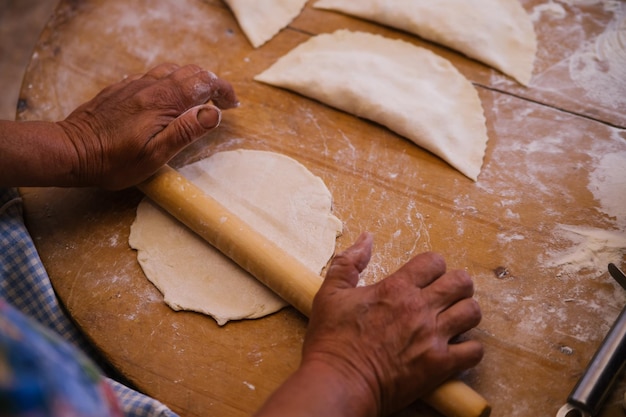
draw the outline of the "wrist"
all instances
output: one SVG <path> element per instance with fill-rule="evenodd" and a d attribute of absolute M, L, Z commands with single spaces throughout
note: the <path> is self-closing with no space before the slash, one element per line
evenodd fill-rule
<path fill-rule="evenodd" d="M 68 186 L 75 185 L 75 154 L 63 129 L 57 123 L 36 121 L 24 122 L 0 121 L 0 150 L 0 185 L 17 187 L 24 186 Z"/>
<path fill-rule="evenodd" d="M 66 160 L 66 173 L 68 181 L 71 181 L 73 186 L 89 186 L 96 185 L 92 179 L 93 175 L 90 174 L 94 167 L 89 165 L 87 155 L 89 151 L 86 146 L 86 138 L 81 136 L 80 127 L 70 122 L 66 120 L 55 122 L 55 124 L 59 130 L 65 150 Z"/>
<path fill-rule="evenodd" d="M 333 415 L 340 416 L 374 417 L 381 415 L 380 397 L 374 384 L 362 373 L 366 370 L 351 364 L 319 358 L 314 358 L 308 360 L 301 365 L 299 372 L 303 373 L 307 379 L 317 378 L 319 384 L 323 386 L 326 392 L 324 397 L 332 404 L 332 409 L 338 411 Z"/>
<path fill-rule="evenodd" d="M 333 366 L 333 362 L 321 359 L 308 359 L 303 361 L 298 370 L 287 379 L 270 397 L 254 417 L 271 417 L 288 415 L 292 417 L 316 417 L 322 415 L 326 417 L 375 417 L 380 415 L 380 410 L 378 398 L 363 376 L 346 368 Z"/>

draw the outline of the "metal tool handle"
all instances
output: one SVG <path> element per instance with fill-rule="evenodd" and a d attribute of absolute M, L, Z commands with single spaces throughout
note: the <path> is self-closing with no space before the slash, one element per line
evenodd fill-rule
<path fill-rule="evenodd" d="M 626 361 L 626 306 L 621 312 L 599 348 L 588 365 L 583 375 L 572 391 L 568 399 L 569 403 L 593 416 L 598 412 L 618 374 Z"/>

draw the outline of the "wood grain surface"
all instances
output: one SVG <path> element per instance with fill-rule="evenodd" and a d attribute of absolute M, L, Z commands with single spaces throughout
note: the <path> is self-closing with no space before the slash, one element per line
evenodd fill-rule
<path fill-rule="evenodd" d="M 375 236 L 374 256 L 362 279 L 368 284 L 382 279 L 414 255 L 430 249 L 444 254 L 450 268 L 465 268 L 474 278 L 484 320 L 470 335 L 484 343 L 487 355 L 480 365 L 461 378 L 491 402 L 494 416 L 554 416 L 626 301 L 625 293 L 606 273 L 607 261 L 625 266 L 626 228 L 626 80 L 611 78 L 619 51 L 608 49 L 605 58 L 592 55 L 624 30 L 624 1 L 521 1 L 534 23 L 539 47 L 532 84 L 526 88 L 484 65 L 412 35 L 336 13 L 314 9 L 311 2 L 292 24 L 260 49 L 252 49 L 227 7 L 218 0 L 63 0 L 43 32 L 25 76 L 18 113 L 19 120 L 57 120 L 122 76 L 142 72 L 162 62 L 198 63 L 232 82 L 243 105 L 225 113 L 221 127 L 177 156 L 171 163 L 175 168 L 221 151 L 241 148 L 276 151 L 296 159 L 325 181 L 334 196 L 334 212 L 344 223 L 344 234 L 337 240 L 338 251 L 348 246 L 365 229 Z M 129 229 L 142 194 L 133 189 L 115 193 L 94 189 L 22 189 L 28 225 L 58 295 L 76 322 L 120 372 L 141 390 L 157 398 L 185 417 L 215 415 L 230 417 L 249 415 L 297 367 L 307 320 L 291 307 L 264 319 L 217 326 L 210 316 L 169 310 L 160 293 L 145 278 L 128 243 Z M 476 86 L 485 112 L 489 138 L 483 169 L 477 182 L 472 182 L 441 160 L 385 128 L 287 91 L 254 82 L 252 78 L 309 36 L 342 28 L 374 32 L 427 48 L 450 60 Z M 622 415 L 620 401 L 626 385 L 621 379 L 601 416 Z M 399 414 L 409 416 L 437 416 L 435 412 L 418 403 Z"/>

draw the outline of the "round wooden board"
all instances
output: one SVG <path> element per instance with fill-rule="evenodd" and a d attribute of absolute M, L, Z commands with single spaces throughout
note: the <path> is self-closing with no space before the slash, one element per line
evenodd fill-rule
<path fill-rule="evenodd" d="M 460 55 L 407 34 L 339 14 L 314 9 L 311 5 L 286 29 L 262 48 L 252 49 L 228 9 L 218 0 L 135 0 L 63 0 L 39 41 L 23 83 L 18 119 L 59 120 L 105 86 L 129 74 L 142 72 L 161 62 L 198 63 L 232 82 L 243 105 L 225 113 L 219 130 L 191 146 L 171 162 L 175 168 L 220 151 L 240 148 L 276 151 L 296 159 L 325 181 L 334 196 L 334 212 L 344 223 L 344 235 L 338 239 L 338 251 L 346 247 L 365 229 L 375 235 L 375 254 L 363 278 L 368 284 L 383 279 L 413 255 L 430 249 L 445 254 L 450 268 L 466 268 L 474 277 L 485 320 L 471 335 L 486 344 L 485 360 L 462 378 L 491 402 L 494 416 L 554 416 L 625 302 L 624 291 L 609 278 L 604 264 L 574 271 L 557 263 L 560 253 L 581 248 L 563 226 L 625 233 L 624 218 L 613 214 L 611 191 L 626 196 L 624 183 L 607 183 L 607 154 L 626 159 L 626 107 L 619 100 L 595 99 L 569 77 L 569 68 L 561 63 L 605 30 L 615 17 L 603 5 L 563 6 L 565 15 L 559 20 L 551 14 L 536 14 L 541 1 L 522 1 L 533 17 L 539 40 L 535 79 L 527 89 L 504 76 Z M 146 280 L 127 241 L 140 194 L 136 189 L 114 193 L 93 189 L 23 189 L 28 224 L 58 295 L 74 319 L 114 366 L 144 392 L 159 399 L 183 416 L 248 416 L 297 367 L 307 320 L 290 307 L 261 320 L 233 322 L 219 328 L 211 318 L 191 312 L 174 312 L 165 305 L 159 292 Z M 487 119 L 489 142 L 480 179 L 473 183 L 438 158 L 384 128 L 287 91 L 254 82 L 252 78 L 309 36 L 342 28 L 375 32 L 424 46 L 448 58 L 476 85 Z M 619 413 L 618 403 L 625 387 L 621 382 L 603 416 Z M 437 414 L 418 404 L 401 414 L 427 416 Z M 568 28 L 580 37 L 562 37 Z M 624 256 L 611 261 L 624 265 Z"/>

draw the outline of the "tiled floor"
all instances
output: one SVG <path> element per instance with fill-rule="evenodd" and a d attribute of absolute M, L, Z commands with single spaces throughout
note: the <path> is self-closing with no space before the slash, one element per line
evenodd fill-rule
<path fill-rule="evenodd" d="M 18 97 L 23 75 L 41 31 L 45 25 L 59 0 L 0 0 L 0 119 L 9 120 L 14 120 Z"/>

